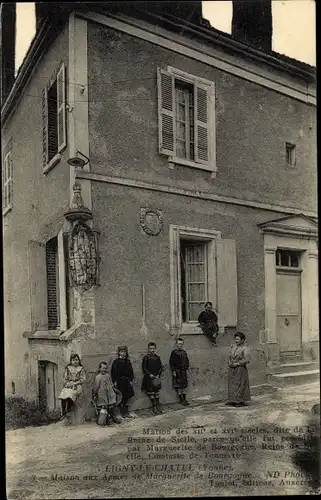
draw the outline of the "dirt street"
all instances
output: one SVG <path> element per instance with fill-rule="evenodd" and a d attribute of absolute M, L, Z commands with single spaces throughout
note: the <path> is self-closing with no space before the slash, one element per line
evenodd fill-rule
<path fill-rule="evenodd" d="M 319 446 L 319 415 L 314 415 L 311 411 L 312 406 L 320 401 L 319 384 L 311 384 L 254 397 L 250 407 L 232 408 L 222 403 L 195 405 L 185 408 L 165 408 L 165 414 L 156 416 L 140 415 L 136 418 L 124 420 L 119 426 L 101 427 L 92 422 L 70 428 L 62 422 L 43 427 L 22 429 L 6 432 L 7 490 L 7 499 L 68 499 L 168 497 L 195 497 L 200 496 L 318 494 Z"/>

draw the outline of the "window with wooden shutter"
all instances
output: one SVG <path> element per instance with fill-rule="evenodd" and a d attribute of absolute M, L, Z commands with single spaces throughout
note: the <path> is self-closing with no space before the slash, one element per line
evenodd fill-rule
<path fill-rule="evenodd" d="M 12 208 L 13 200 L 13 177 L 12 156 L 10 150 L 5 156 L 3 163 L 3 212 L 6 213 Z"/>
<path fill-rule="evenodd" d="M 237 324 L 237 278 L 236 255 L 236 251 L 235 240 L 229 239 L 221 239 L 216 242 L 217 275 L 217 294 L 219 326 L 231 326 L 235 327 Z"/>
<path fill-rule="evenodd" d="M 43 163 L 44 167 L 51 163 L 66 146 L 66 94 L 65 71 L 65 66 L 63 63 L 56 75 L 51 81 L 50 85 L 43 90 L 42 99 L 43 131 Z"/>
<path fill-rule="evenodd" d="M 169 160 L 175 163 L 179 163 L 216 172 L 215 157 L 215 90 L 214 83 L 170 67 L 165 71 L 158 68 L 158 92 L 159 114 L 159 151 L 169 156 Z"/>

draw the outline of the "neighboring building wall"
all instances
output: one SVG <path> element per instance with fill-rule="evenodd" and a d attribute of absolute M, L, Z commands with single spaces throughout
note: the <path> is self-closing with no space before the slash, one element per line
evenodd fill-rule
<path fill-rule="evenodd" d="M 91 170 L 99 174 L 112 175 L 251 200 L 314 211 L 316 210 L 316 139 L 315 108 L 292 98 L 222 71 L 205 64 L 150 43 L 101 25 L 88 23 L 88 59 L 90 146 Z M 158 154 L 157 94 L 156 74 L 158 66 L 165 69 L 168 65 L 214 82 L 216 87 L 216 141 L 217 175 L 214 180 L 208 172 L 176 165 L 172 171 L 168 167 L 167 158 Z M 297 162 L 295 167 L 286 167 L 285 142 L 296 144 Z"/>
<path fill-rule="evenodd" d="M 43 171 L 43 156 L 42 135 L 43 131 L 42 112 L 42 90 L 63 61 L 68 66 L 68 28 L 65 28 L 58 36 L 36 68 L 30 81 L 26 87 L 23 96 L 2 130 L 2 148 L 11 138 L 14 176 L 13 185 L 13 208 L 4 218 L 5 329 L 6 394 L 12 394 L 12 381 L 15 385 L 17 395 L 29 395 L 30 369 L 28 342 L 22 335 L 26 331 L 30 331 L 38 326 L 34 324 L 31 303 L 37 302 L 37 294 L 46 294 L 46 284 L 41 278 L 45 272 L 45 263 L 44 252 L 39 245 L 39 254 L 31 256 L 29 241 L 44 242 L 58 233 L 62 226 L 63 215 L 69 206 L 69 168 L 64 160 L 69 151 L 64 151 L 64 158 L 44 176 Z M 39 268 L 39 274 L 29 275 L 35 272 L 36 261 Z M 42 324 L 37 327 L 43 327 L 47 319 L 42 317 Z M 31 293 L 31 281 L 34 287 Z"/>

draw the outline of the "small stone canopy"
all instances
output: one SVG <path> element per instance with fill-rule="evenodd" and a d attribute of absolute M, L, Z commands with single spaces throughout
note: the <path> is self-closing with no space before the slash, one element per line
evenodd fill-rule
<path fill-rule="evenodd" d="M 295 215 L 291 215 L 267 221 L 263 223 L 259 223 L 258 226 L 263 233 L 281 233 L 294 234 L 302 236 L 314 237 L 317 238 L 318 232 L 318 225 L 317 218 L 311 217 L 301 214 L 297 214 Z"/>

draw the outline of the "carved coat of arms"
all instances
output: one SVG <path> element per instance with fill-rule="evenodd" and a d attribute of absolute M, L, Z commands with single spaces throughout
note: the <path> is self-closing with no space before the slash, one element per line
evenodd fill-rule
<path fill-rule="evenodd" d="M 163 226 L 163 214 L 161 210 L 155 209 L 157 210 L 146 208 L 141 208 L 140 213 L 140 223 L 143 230 L 147 235 L 155 236 L 159 235 L 162 230 Z"/>

